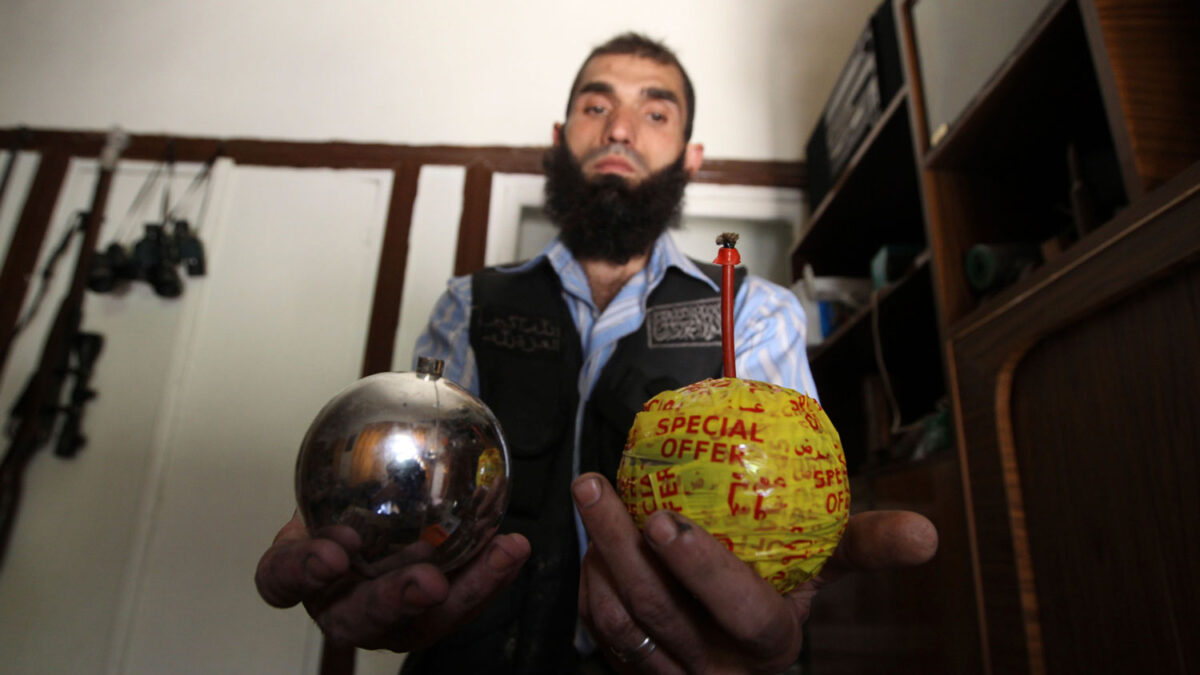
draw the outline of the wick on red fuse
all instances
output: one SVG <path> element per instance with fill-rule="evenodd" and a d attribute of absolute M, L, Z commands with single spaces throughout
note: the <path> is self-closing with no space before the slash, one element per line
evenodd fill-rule
<path fill-rule="evenodd" d="M 719 235 L 716 239 L 717 245 L 721 247 L 713 262 L 722 266 L 721 302 L 722 344 L 725 378 L 736 378 L 733 319 L 734 293 L 734 266 L 741 263 L 740 255 L 735 246 L 739 237 L 737 233 L 726 232 Z"/>

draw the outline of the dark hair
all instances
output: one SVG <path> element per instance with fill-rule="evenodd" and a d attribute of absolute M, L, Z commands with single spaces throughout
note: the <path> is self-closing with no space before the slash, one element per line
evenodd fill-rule
<path fill-rule="evenodd" d="M 661 64 L 673 66 L 679 70 L 683 81 L 687 115 L 684 133 L 685 140 L 690 141 L 695 113 L 695 95 L 691 81 L 686 71 L 672 50 L 660 42 L 634 32 L 628 32 L 616 36 L 593 49 L 580 67 L 569 93 L 566 114 L 569 117 L 581 76 L 588 63 L 597 56 L 612 55 L 630 55 L 649 59 Z"/>

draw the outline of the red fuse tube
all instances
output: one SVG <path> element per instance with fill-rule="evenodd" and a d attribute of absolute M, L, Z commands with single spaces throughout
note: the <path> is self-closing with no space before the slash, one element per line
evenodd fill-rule
<path fill-rule="evenodd" d="M 722 345 L 724 364 L 724 376 L 728 378 L 736 378 L 733 319 L 734 307 L 734 267 L 741 262 L 740 255 L 736 248 L 736 243 L 739 237 L 737 233 L 726 232 L 718 236 L 716 242 L 720 248 L 713 262 L 722 266 L 721 303 Z"/>

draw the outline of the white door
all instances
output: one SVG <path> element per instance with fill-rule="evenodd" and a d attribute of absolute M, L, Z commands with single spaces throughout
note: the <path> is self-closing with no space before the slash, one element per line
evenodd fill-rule
<path fill-rule="evenodd" d="M 263 604 L 252 586 L 255 561 L 293 510 L 292 474 L 297 444 L 320 405 L 359 374 L 392 178 L 390 172 L 275 169 L 236 166 L 226 160 L 217 165 L 209 211 L 201 231 L 208 253 L 208 276 L 184 279 L 183 297 L 169 301 L 141 283 L 118 295 L 88 295 L 84 327 L 107 336 L 93 382 L 100 396 L 88 406 L 85 428 L 90 443 L 76 459 L 64 462 L 45 450 L 32 462 L 5 567 L 0 572 L 0 648 L 6 673 L 315 673 L 320 637 L 301 609 L 282 613 Z M 7 411 L 33 366 L 75 255 L 63 258 L 41 312 L 12 350 L 0 390 L 0 410 Z M 96 172 L 95 161 L 73 161 L 42 256 L 57 242 L 71 212 L 87 204 Z M 125 223 L 128 206 L 151 165 L 122 161 L 114 181 L 102 243 Z M 198 166 L 179 166 L 172 194 L 180 195 Z"/>

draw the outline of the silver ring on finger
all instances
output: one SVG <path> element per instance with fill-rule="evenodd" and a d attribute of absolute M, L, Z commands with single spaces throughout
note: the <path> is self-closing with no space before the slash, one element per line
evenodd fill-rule
<path fill-rule="evenodd" d="M 631 649 L 625 650 L 619 650 L 615 648 L 610 648 L 615 657 L 622 663 L 631 664 L 643 661 L 651 655 L 657 648 L 657 644 L 647 635 L 639 645 Z"/>

